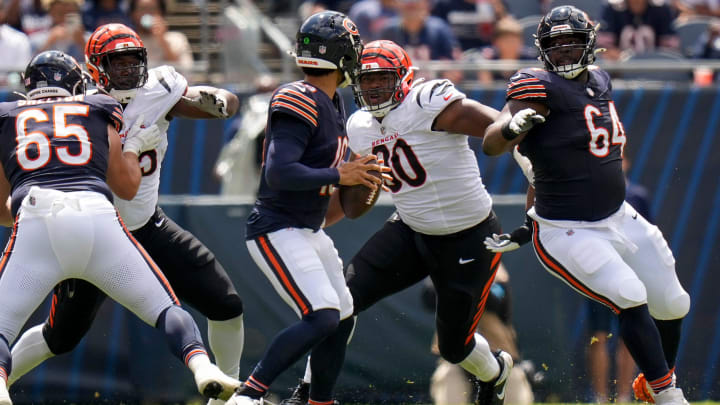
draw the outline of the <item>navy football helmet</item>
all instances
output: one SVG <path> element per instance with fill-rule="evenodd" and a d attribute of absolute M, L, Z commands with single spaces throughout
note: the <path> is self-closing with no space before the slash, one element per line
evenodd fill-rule
<path fill-rule="evenodd" d="M 26 68 L 23 78 L 26 91 L 26 95 L 28 99 L 34 99 L 52 97 L 62 97 L 78 95 L 85 93 L 85 83 L 83 73 L 77 61 L 71 56 L 59 51 L 53 50 L 40 53 L 32 59 Z"/>
<path fill-rule="evenodd" d="M 585 12 L 573 6 L 560 6 L 554 8 L 543 17 L 538 25 L 535 42 L 540 54 L 540 59 L 544 64 L 547 70 L 554 72 L 567 79 L 573 79 L 583 72 L 590 65 L 594 63 L 595 59 L 596 27 Z M 551 57 L 554 52 L 565 52 L 575 50 L 576 60 L 569 61 Z M 556 45 L 556 38 L 563 36 L 573 37 L 572 41 Z"/>
<path fill-rule="evenodd" d="M 334 11 L 324 11 L 312 15 L 304 21 L 297 33 L 295 55 L 297 66 L 316 69 L 339 69 L 343 75 L 343 80 L 338 87 L 345 87 L 353 82 L 360 65 L 360 57 L 363 47 L 356 25 L 344 14 Z"/>

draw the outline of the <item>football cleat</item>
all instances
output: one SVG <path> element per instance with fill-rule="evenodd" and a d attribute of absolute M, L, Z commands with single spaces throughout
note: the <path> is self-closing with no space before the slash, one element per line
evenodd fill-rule
<path fill-rule="evenodd" d="M 652 390 L 648 383 L 643 373 L 640 373 L 635 379 L 632 384 L 633 391 L 636 399 L 643 402 L 650 403 L 655 403 L 654 395 Z"/>
<path fill-rule="evenodd" d="M 227 401 L 240 385 L 240 381 L 226 375 L 214 364 L 208 363 L 197 370 L 194 377 L 198 391 L 207 398 L 219 399 Z"/>
<path fill-rule="evenodd" d="M 658 405 L 689 405 L 688 401 L 685 398 L 681 389 L 677 388 L 668 388 L 654 395 L 655 403 Z"/>
<path fill-rule="evenodd" d="M 225 404 L 228 405 L 264 405 L 264 401 L 263 397 L 255 399 L 251 397 L 245 395 L 241 395 L 235 392 L 227 401 Z"/>
<path fill-rule="evenodd" d="M 505 402 L 506 386 L 510 372 L 513 366 L 513 361 L 511 356 L 506 352 L 500 350 L 495 353 L 495 357 L 500 365 L 500 372 L 498 377 L 488 382 L 484 382 L 476 379 L 475 382 L 478 390 L 475 405 L 501 405 Z"/>
<path fill-rule="evenodd" d="M 283 399 L 278 405 L 307 405 L 309 398 L 309 394 L 310 384 L 305 382 L 300 378 L 298 385 L 292 390 L 291 398 Z"/>

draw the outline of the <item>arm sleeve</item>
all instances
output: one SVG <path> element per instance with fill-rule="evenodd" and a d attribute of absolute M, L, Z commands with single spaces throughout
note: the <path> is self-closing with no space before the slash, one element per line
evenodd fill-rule
<path fill-rule="evenodd" d="M 299 162 L 304 152 L 309 138 L 312 134 L 312 129 L 307 123 L 293 116 L 275 113 L 272 119 L 271 131 L 265 166 L 266 181 L 270 187 L 283 190 L 310 190 L 325 185 L 339 183 L 339 171 L 335 168 L 311 168 Z"/>

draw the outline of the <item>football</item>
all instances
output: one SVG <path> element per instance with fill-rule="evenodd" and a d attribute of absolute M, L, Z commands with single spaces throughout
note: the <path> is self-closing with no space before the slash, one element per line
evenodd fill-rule
<path fill-rule="evenodd" d="M 345 216 L 351 219 L 355 219 L 363 215 L 369 211 L 376 202 L 379 196 L 381 188 L 380 187 L 376 190 L 372 190 L 363 185 L 358 185 L 350 186 L 340 185 L 340 202 Z M 367 172 L 379 178 L 382 177 L 378 171 Z M 376 163 L 375 159 L 367 163 L 373 164 Z"/>

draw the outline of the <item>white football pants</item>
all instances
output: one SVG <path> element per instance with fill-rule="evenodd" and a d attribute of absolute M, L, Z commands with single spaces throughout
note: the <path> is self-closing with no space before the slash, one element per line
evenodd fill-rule
<path fill-rule="evenodd" d="M 647 303 L 650 313 L 654 318 L 662 320 L 679 319 L 688 313 L 690 305 L 690 298 L 681 285 L 676 274 L 674 257 L 658 227 L 650 223 L 625 201 L 618 211 L 607 218 L 595 222 L 549 220 L 538 216 L 532 207 L 527 214 L 534 219 L 533 245 L 538 259 L 551 274 L 561 279 L 580 293 L 611 308 L 615 312 Z"/>
<path fill-rule="evenodd" d="M 23 201 L 16 221 L 14 230 L 0 262 L 0 332 L 11 344 L 29 317 L 58 282 L 70 278 L 82 279 L 92 283 L 114 300 L 123 305 L 153 327 L 162 311 L 178 301 L 165 277 L 149 256 L 124 227 L 111 202 L 104 196 L 95 192 L 64 192 L 33 187 Z"/>
<path fill-rule="evenodd" d="M 322 229 L 314 233 L 311 229 L 285 228 L 245 242 L 252 258 L 272 284 L 276 291 L 296 313 L 300 317 L 320 309 L 336 309 L 340 311 L 340 319 L 345 319 L 353 314 L 353 301 L 343 275 L 343 264 L 331 239 Z"/>

